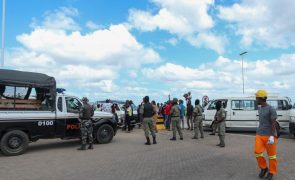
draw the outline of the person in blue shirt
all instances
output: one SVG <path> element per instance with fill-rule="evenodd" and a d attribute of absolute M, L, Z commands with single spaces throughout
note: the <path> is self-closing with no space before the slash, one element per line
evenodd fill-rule
<path fill-rule="evenodd" d="M 185 110 L 185 106 L 183 104 L 183 100 L 179 100 L 180 114 L 180 118 L 182 126 L 182 129 L 184 129 L 184 124 Z"/>

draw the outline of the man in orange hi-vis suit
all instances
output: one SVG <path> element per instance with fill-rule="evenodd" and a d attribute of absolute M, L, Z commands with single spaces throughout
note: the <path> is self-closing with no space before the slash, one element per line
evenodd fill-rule
<path fill-rule="evenodd" d="M 268 105 L 266 101 L 268 96 L 266 91 L 264 90 L 258 90 L 256 93 L 256 101 L 258 106 L 259 120 L 259 126 L 257 130 L 255 146 L 255 153 L 259 168 L 261 169 L 261 171 L 259 175 L 260 178 L 264 178 L 264 177 L 268 171 L 268 173 L 266 179 L 271 180 L 272 180 L 274 174 L 277 174 L 277 170 L 276 147 L 277 141 L 275 125 L 277 117 L 277 115 L 276 111 L 272 106 Z M 269 161 L 269 167 L 268 169 L 267 163 L 264 157 L 263 153 L 266 149 L 267 152 Z"/>

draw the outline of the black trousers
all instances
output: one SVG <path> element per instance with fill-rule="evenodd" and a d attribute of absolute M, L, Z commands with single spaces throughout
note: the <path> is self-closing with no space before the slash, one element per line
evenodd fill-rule
<path fill-rule="evenodd" d="M 125 120 L 124 129 L 130 131 L 132 130 L 131 123 L 131 119 L 129 118 L 125 118 Z"/>

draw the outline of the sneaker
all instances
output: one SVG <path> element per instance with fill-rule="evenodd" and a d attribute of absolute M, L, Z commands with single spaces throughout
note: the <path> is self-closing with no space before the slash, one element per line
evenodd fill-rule
<path fill-rule="evenodd" d="M 215 133 L 211 133 L 208 135 L 215 135 Z"/>
<path fill-rule="evenodd" d="M 197 139 L 199 138 L 193 137 L 191 138 L 193 139 Z"/>
<path fill-rule="evenodd" d="M 169 140 L 173 141 L 176 141 L 176 138 L 174 137 Z"/>
<path fill-rule="evenodd" d="M 180 140 L 183 140 L 183 138 L 180 138 Z"/>

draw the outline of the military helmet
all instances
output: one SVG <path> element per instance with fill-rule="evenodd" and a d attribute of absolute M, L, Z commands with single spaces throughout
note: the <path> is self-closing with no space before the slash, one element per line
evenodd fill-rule
<path fill-rule="evenodd" d="M 82 102 L 88 102 L 88 98 L 87 97 L 83 97 L 82 100 Z"/>

